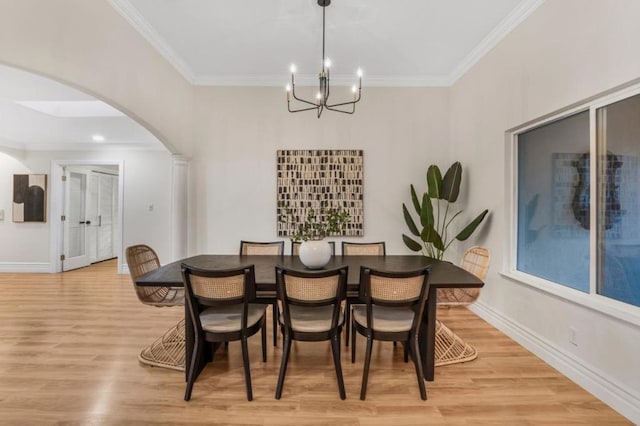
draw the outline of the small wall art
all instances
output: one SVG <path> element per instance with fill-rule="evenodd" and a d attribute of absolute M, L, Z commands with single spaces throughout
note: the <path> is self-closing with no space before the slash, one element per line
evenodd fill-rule
<path fill-rule="evenodd" d="M 47 174 L 14 174 L 13 179 L 13 222 L 46 222 L 47 178 Z"/>
<path fill-rule="evenodd" d="M 282 237 L 291 236 L 307 216 L 308 211 L 313 208 L 316 213 L 323 209 L 342 209 L 350 214 L 342 236 L 363 236 L 363 182 L 364 178 L 362 150 L 277 150 L 277 217 L 286 214 L 295 219 L 291 223 L 277 222 L 277 234 Z"/>

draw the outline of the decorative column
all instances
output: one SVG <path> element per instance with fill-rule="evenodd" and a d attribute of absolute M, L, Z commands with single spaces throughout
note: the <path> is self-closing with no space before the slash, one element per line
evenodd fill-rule
<path fill-rule="evenodd" d="M 172 177 L 171 200 L 171 239 L 172 261 L 178 260 L 187 257 L 187 239 L 188 231 L 187 227 L 188 177 L 188 171 L 189 161 L 183 156 L 179 154 L 172 154 Z"/>

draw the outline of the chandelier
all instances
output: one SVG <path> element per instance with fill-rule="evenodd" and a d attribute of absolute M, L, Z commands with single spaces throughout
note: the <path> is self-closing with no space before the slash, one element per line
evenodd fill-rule
<path fill-rule="evenodd" d="M 318 5 L 323 8 L 322 41 L 322 70 L 319 75 L 319 88 L 314 101 L 306 100 L 297 96 L 295 89 L 295 75 L 296 69 L 295 65 L 291 64 L 291 83 L 286 85 L 288 111 L 292 113 L 304 111 L 316 110 L 319 119 L 324 109 L 349 114 L 355 113 L 355 104 L 360 101 L 361 96 L 362 78 L 362 69 L 357 69 L 358 85 L 352 85 L 353 100 L 331 104 L 329 103 L 330 89 L 330 72 L 331 62 L 329 58 L 325 56 L 325 15 L 326 7 L 330 5 L 331 0 L 318 0 Z M 299 102 L 311 106 L 303 106 L 297 109 L 291 109 L 291 97 Z"/>

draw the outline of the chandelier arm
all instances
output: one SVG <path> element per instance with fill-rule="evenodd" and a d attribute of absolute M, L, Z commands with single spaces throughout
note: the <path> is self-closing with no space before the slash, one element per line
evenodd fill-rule
<path fill-rule="evenodd" d="M 317 116 L 318 120 L 319 119 L 324 109 L 324 105 L 323 107 L 322 105 L 318 107 Z"/>
<path fill-rule="evenodd" d="M 356 105 L 352 104 L 352 110 L 350 111 L 346 111 L 335 108 L 328 106 L 326 106 L 327 109 L 334 112 L 338 112 L 348 114 L 353 114 L 355 111 L 355 106 Z"/>
<path fill-rule="evenodd" d="M 339 103 L 330 105 L 326 105 L 327 107 L 332 108 L 333 108 L 346 105 L 355 105 L 358 101 L 359 103 L 360 98 L 357 99 L 357 100 L 346 102 Z"/>
<path fill-rule="evenodd" d="M 288 111 L 292 113 L 306 111 L 317 109 L 319 108 L 318 106 L 305 108 L 297 109 L 292 110 L 289 103 L 288 104 Z"/>
<path fill-rule="evenodd" d="M 294 99 L 300 102 L 305 103 L 311 105 L 313 105 L 313 107 L 308 109 L 313 109 L 318 107 L 317 103 L 308 101 L 304 99 L 297 97 L 293 88 L 292 90 L 292 95 Z"/>

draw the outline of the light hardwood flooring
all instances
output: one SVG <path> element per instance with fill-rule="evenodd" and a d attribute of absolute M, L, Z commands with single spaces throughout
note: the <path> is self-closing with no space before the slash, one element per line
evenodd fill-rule
<path fill-rule="evenodd" d="M 281 401 L 273 399 L 281 356 L 281 340 L 278 348 L 268 345 L 268 362 L 261 363 L 259 334 L 249 340 L 254 401 L 246 401 L 239 342 L 231 343 L 228 349 L 219 351 L 196 382 L 191 402 L 183 401 L 185 386 L 184 373 L 139 365 L 138 353 L 184 316 L 182 308 L 155 308 L 142 305 L 137 299 L 128 276 L 116 274 L 115 260 L 78 270 L 61 274 L 0 274 L 0 424 L 22 425 L 33 424 L 151 424 L 310 425 L 536 424 L 584 424 L 603 425 L 630 424 L 626 419 L 466 309 L 440 310 L 438 315 L 451 329 L 478 349 L 480 358 L 469 363 L 437 367 L 435 382 L 427 382 L 428 402 L 420 401 L 412 363 L 403 363 L 401 346 L 375 343 L 366 402 L 359 399 L 364 350 L 363 339 L 358 338 L 358 361 L 351 365 L 349 350 L 343 348 L 342 359 L 347 395 L 346 401 L 339 400 L 329 343 L 294 343 Z"/>

